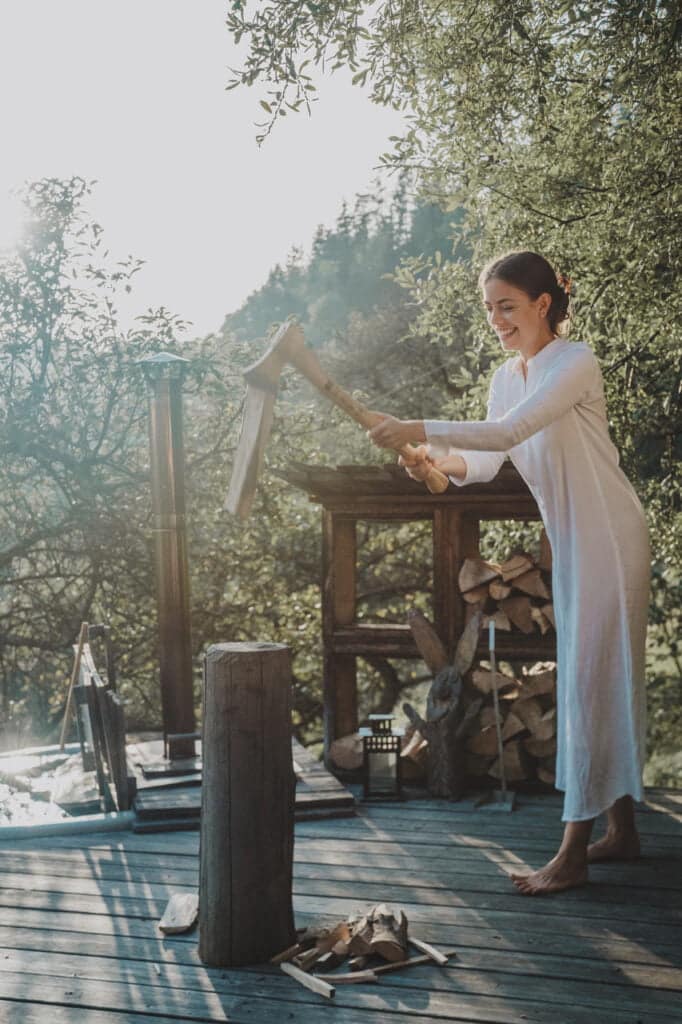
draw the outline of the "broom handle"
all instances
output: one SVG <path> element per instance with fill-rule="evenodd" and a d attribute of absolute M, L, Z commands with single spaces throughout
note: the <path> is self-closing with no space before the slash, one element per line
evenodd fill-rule
<path fill-rule="evenodd" d="M 368 431 L 381 422 L 382 416 L 373 413 L 365 406 L 337 384 L 333 380 L 322 368 L 314 352 L 303 345 L 290 354 L 289 361 L 325 396 Z M 442 493 L 448 488 L 449 478 L 433 466 L 424 480 L 429 491 L 437 494 Z M 398 451 L 407 464 L 415 462 L 415 449 L 410 445 L 404 445 Z"/>
<path fill-rule="evenodd" d="M 499 711 L 499 704 L 496 667 L 495 636 L 495 628 L 494 621 L 489 622 L 489 651 L 492 674 L 492 683 L 495 718 L 497 737 L 501 779 L 503 797 L 506 797 L 506 774 L 504 764 L 504 754 Z"/>

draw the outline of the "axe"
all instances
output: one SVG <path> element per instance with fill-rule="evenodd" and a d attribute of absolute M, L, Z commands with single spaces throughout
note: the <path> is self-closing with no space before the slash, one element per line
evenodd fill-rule
<path fill-rule="evenodd" d="M 267 441 L 272 425 L 274 405 L 280 375 L 285 363 L 294 366 L 325 396 L 366 429 L 371 429 L 382 417 L 373 413 L 334 382 L 321 366 L 314 352 L 305 345 L 302 328 L 294 320 L 288 320 L 277 330 L 271 343 L 264 355 L 243 373 L 247 383 L 247 392 L 241 430 L 225 507 L 230 512 L 246 520 L 252 503 Z M 449 482 L 447 476 L 432 467 L 424 482 L 432 493 L 441 493 L 446 490 Z M 414 447 L 405 444 L 399 451 L 407 463 L 414 461 Z"/>

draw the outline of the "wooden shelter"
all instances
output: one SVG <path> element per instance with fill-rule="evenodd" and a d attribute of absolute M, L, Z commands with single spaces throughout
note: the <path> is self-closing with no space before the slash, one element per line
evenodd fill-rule
<path fill-rule="evenodd" d="M 511 462 L 506 461 L 493 482 L 450 488 L 442 494 L 431 494 L 396 465 L 319 467 L 293 463 L 281 475 L 322 506 L 323 530 L 322 573 L 322 607 L 324 662 L 325 753 L 334 739 L 355 732 L 358 726 L 356 660 L 360 656 L 415 658 L 420 656 L 406 622 L 374 624 L 357 621 L 357 524 L 361 521 L 389 522 L 429 521 L 432 525 L 433 571 L 433 623 L 448 652 L 453 651 L 466 620 L 468 606 L 460 593 L 457 579 L 465 557 L 478 557 L 481 520 L 541 520 L 541 514 L 535 499 Z M 510 660 L 555 660 L 557 640 L 553 631 L 544 635 L 498 634 L 498 658 Z M 486 637 L 482 636 L 478 657 L 487 656 Z"/>

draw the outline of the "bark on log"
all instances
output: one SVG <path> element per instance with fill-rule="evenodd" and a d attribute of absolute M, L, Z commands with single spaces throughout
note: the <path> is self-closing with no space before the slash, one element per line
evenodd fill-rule
<path fill-rule="evenodd" d="M 281 644 L 233 643 L 213 645 L 207 652 L 204 665 L 203 774 L 200 849 L 200 925 L 199 954 L 204 963 L 218 967 L 262 963 L 296 942 L 292 905 L 293 834 L 295 785 L 291 751 L 291 668 L 288 648 Z"/>

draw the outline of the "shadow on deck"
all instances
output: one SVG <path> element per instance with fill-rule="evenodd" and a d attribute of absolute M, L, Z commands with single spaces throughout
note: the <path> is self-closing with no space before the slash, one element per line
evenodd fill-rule
<path fill-rule="evenodd" d="M 644 856 L 635 864 L 593 865 L 588 887 L 545 899 L 520 896 L 505 876 L 510 868 L 540 866 L 554 851 L 561 833 L 559 797 L 526 795 L 513 815 L 473 809 L 470 804 L 429 801 L 363 806 L 353 819 L 298 822 L 296 828 L 294 900 L 297 926 L 320 916 L 339 918 L 380 900 L 399 903 L 408 915 L 411 935 L 458 953 L 446 968 L 428 965 L 385 976 L 377 985 L 339 986 L 331 1003 L 304 989 L 274 968 L 206 969 L 197 958 L 197 933 L 163 939 L 156 927 L 170 892 L 198 887 L 198 834 L 187 832 L 56 837 L 3 843 L 0 883 L 0 1020 L 12 1024 L 138 1024 L 164 1020 L 318 1024 L 327 1019 L 349 1024 L 407 1024 L 414 1021 L 558 1022 L 562 1024 L 668 1024 L 681 1018 L 682 793 L 651 789 L 638 817 Z"/>

